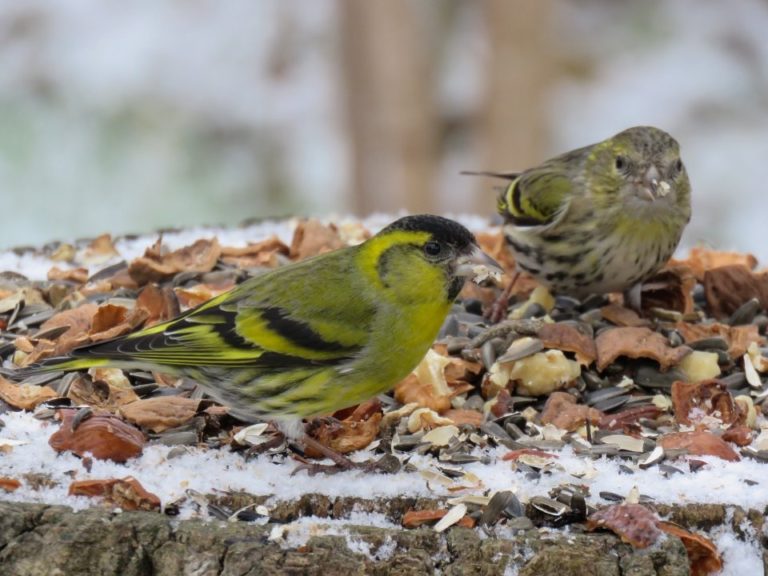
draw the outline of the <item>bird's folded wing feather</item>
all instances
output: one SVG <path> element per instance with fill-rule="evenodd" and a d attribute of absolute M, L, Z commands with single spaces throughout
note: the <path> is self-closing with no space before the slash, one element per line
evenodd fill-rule
<path fill-rule="evenodd" d="M 160 366 L 192 366 L 209 365 L 225 367 L 249 366 L 280 367 L 307 365 L 331 365 L 345 361 L 356 355 L 366 345 L 373 313 L 371 305 L 354 293 L 344 297 L 344 290 L 353 289 L 341 281 L 348 277 L 331 258 L 324 267 L 295 266 L 277 270 L 249 280 L 230 292 L 221 295 L 178 318 L 114 340 L 77 349 L 72 354 L 77 357 L 130 359 Z"/>
<path fill-rule="evenodd" d="M 525 171 L 515 178 L 503 192 L 499 199 L 499 211 L 506 220 L 518 226 L 535 226 L 548 224 L 554 220 L 567 209 L 568 202 L 572 192 L 572 182 L 570 178 L 553 164 L 548 162 L 538 167 Z"/>

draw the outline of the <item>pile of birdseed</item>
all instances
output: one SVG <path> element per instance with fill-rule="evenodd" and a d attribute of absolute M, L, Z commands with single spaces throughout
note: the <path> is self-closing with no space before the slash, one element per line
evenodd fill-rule
<path fill-rule="evenodd" d="M 148 372 L 99 369 L 80 374 L 36 376 L 20 385 L 0 379 L 0 492 L 5 500 L 160 511 L 164 514 L 270 523 L 279 520 L 282 503 L 315 494 L 355 504 L 333 518 L 343 523 L 364 501 L 370 525 L 405 526 L 433 525 L 442 532 L 457 524 L 490 532 L 541 527 L 582 526 L 609 528 L 629 541 L 639 542 L 627 526 L 599 517 L 610 510 L 649 513 L 652 526 L 667 506 L 693 506 L 712 503 L 758 511 L 742 529 L 760 532 L 768 497 L 765 469 L 768 451 L 765 339 L 768 278 L 749 255 L 696 250 L 687 258 L 675 261 L 644 286 L 641 311 L 627 309 L 619 295 L 589 297 L 583 301 L 550 294 L 527 277 L 516 281 L 506 320 L 490 326 L 484 316 L 501 287 L 466 287 L 427 358 L 391 394 L 335 415 L 342 426 L 314 425 L 312 435 L 333 448 L 351 450 L 352 460 L 373 462 L 369 470 L 351 470 L 321 480 L 297 469 L 309 456 L 298 446 L 275 442 L 267 424 L 245 425 L 202 396 L 194 383 Z M 167 319 L 218 294 L 257 272 L 362 240 L 388 222 L 384 217 L 364 222 L 346 221 L 337 225 L 315 221 L 261 223 L 243 229 L 170 232 L 161 237 L 98 239 L 6 253 L 0 256 L 0 352 L 5 369 Z M 472 218 L 463 220 L 476 232 L 484 249 L 511 271 L 514 265 L 500 232 Z M 759 561 L 760 544 L 731 538 L 728 530 L 714 536 L 710 558 L 731 555 Z"/>

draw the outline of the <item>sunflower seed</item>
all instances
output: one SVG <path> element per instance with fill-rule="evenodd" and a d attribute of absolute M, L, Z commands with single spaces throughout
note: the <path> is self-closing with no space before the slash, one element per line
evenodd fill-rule
<path fill-rule="evenodd" d="M 437 532 L 442 532 L 451 526 L 459 522 L 467 513 L 467 506 L 463 503 L 457 505 L 450 509 L 446 515 L 444 516 L 435 524 L 434 529 Z"/>
<path fill-rule="evenodd" d="M 666 454 L 664 448 L 658 444 L 647 456 L 638 462 L 638 466 L 642 469 L 645 469 L 650 467 L 661 462 L 665 458 Z"/>
<path fill-rule="evenodd" d="M 543 343 L 539 338 L 524 337 L 516 340 L 510 345 L 502 356 L 496 360 L 500 363 L 510 363 L 525 358 L 541 351 L 544 349 Z"/>
<path fill-rule="evenodd" d="M 712 351 L 721 350 L 723 351 L 728 350 L 729 346 L 728 342 L 724 338 L 717 336 L 711 337 L 704 338 L 690 342 L 686 345 L 695 350 Z"/>
<path fill-rule="evenodd" d="M 734 311 L 727 321 L 729 325 L 734 326 L 750 324 L 758 313 L 763 308 L 758 298 L 753 298 L 746 301 Z"/>

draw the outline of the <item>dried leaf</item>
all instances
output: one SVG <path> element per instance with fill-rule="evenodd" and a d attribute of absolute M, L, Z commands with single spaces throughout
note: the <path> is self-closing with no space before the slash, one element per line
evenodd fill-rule
<path fill-rule="evenodd" d="M 601 308 L 601 313 L 603 318 L 617 326 L 628 327 L 650 326 L 651 322 L 648 320 L 640 317 L 636 312 L 617 303 L 613 303 Z"/>
<path fill-rule="evenodd" d="M 705 416 L 718 418 L 725 424 L 743 424 L 747 416 L 735 402 L 725 384 L 717 380 L 710 379 L 695 383 L 688 383 L 680 381 L 674 382 L 671 389 L 671 396 L 675 418 L 678 423 L 688 425 L 694 424 Z"/>
<path fill-rule="evenodd" d="M 12 407 L 24 410 L 32 410 L 39 404 L 53 398 L 59 396 L 53 389 L 48 386 L 22 385 L 9 381 L 0 375 L 0 398 Z"/>
<path fill-rule="evenodd" d="M 576 404 L 576 398 L 570 394 L 563 392 L 553 392 L 547 400 L 541 415 L 541 422 L 544 424 L 551 424 L 560 429 L 570 431 L 574 431 L 581 427 L 588 420 L 593 424 L 597 424 L 603 416 L 602 412 L 596 409 L 580 404 Z"/>
<path fill-rule="evenodd" d="M 79 456 L 83 456 L 89 453 L 96 459 L 124 462 L 130 458 L 138 456 L 142 453 L 145 442 L 144 436 L 137 428 L 110 414 L 95 414 L 84 420 L 73 431 L 72 426 L 76 411 L 70 410 L 58 410 L 57 415 L 61 420 L 61 427 L 49 438 L 49 444 L 55 451 L 71 451 Z"/>
<path fill-rule="evenodd" d="M 654 544 L 661 535 L 661 531 L 657 528 L 658 519 L 655 514 L 645 507 L 639 504 L 616 504 L 605 508 L 594 513 L 587 520 L 586 525 L 589 530 L 594 530 L 598 528 L 604 528 L 610 530 L 619 536 L 621 540 L 637 548 L 646 548 Z"/>
<path fill-rule="evenodd" d="M 725 266 L 736 265 L 744 266 L 750 270 L 753 270 L 757 264 L 757 260 L 752 254 L 710 250 L 705 248 L 697 247 L 691 250 L 688 259 L 670 261 L 670 265 L 684 265 L 690 268 L 699 282 L 703 282 L 706 271 Z"/>
<path fill-rule="evenodd" d="M 85 405 L 113 412 L 125 404 L 136 401 L 138 397 L 127 379 L 121 370 L 113 368 L 92 369 L 93 377 L 89 378 L 78 376 L 72 381 L 67 392 L 67 397 L 71 399 L 75 405 Z"/>
<path fill-rule="evenodd" d="M 511 460 L 518 460 L 522 456 L 533 456 L 546 459 L 556 459 L 560 457 L 558 455 L 534 448 L 523 448 L 521 449 L 513 450 L 506 453 L 501 459 L 506 461 Z"/>
<path fill-rule="evenodd" d="M 295 229 L 290 249 L 290 258 L 294 260 L 301 260 L 311 256 L 320 254 L 341 248 L 345 246 L 339 235 L 337 228 L 333 224 L 326 226 L 316 219 L 301 220 Z"/>
<path fill-rule="evenodd" d="M 72 282 L 78 284 L 84 284 L 88 281 L 89 274 L 87 268 L 79 268 L 61 269 L 55 266 L 47 272 L 47 279 L 50 281 L 63 281 Z"/>
<path fill-rule="evenodd" d="M 561 323 L 552 323 L 543 325 L 537 334 L 538 338 L 542 340 L 545 348 L 555 349 L 574 353 L 577 361 L 584 366 L 588 366 L 594 362 L 597 356 L 597 353 L 594 340 L 592 336 L 581 331 L 576 327 L 572 325 Z"/>
<path fill-rule="evenodd" d="M 148 284 L 142 289 L 137 298 L 136 303 L 137 310 L 144 310 L 146 314 L 145 326 L 151 326 L 176 317 L 180 312 L 179 302 L 173 290 L 168 286 L 161 288 L 154 284 Z"/>
<path fill-rule="evenodd" d="M 719 573 L 722 568 L 722 560 L 713 542 L 705 537 L 691 532 L 673 523 L 664 521 L 657 521 L 657 527 L 665 533 L 678 537 L 682 542 L 686 549 L 689 561 L 689 565 L 692 576 L 704 576 L 715 573 Z"/>
<path fill-rule="evenodd" d="M 448 510 L 408 510 L 403 516 L 402 524 L 406 528 L 416 528 L 423 525 L 433 523 L 438 521 L 448 514 Z M 464 516 L 455 524 L 462 527 L 471 528 L 475 526 L 475 520 L 468 516 Z"/>
<path fill-rule="evenodd" d="M 750 445 L 753 439 L 753 432 L 748 426 L 742 425 L 734 425 L 729 428 L 723 433 L 722 438 L 725 442 L 730 442 L 742 447 Z"/>
<path fill-rule="evenodd" d="M 677 311 L 683 314 L 690 314 L 694 312 L 693 289 L 696 284 L 696 279 L 689 266 L 668 266 L 647 280 L 643 282 L 641 296 L 641 303 L 644 311 L 649 311 L 654 308 L 659 308 Z"/>
<path fill-rule="evenodd" d="M 636 359 L 641 358 L 649 358 L 657 361 L 663 372 L 678 363 L 692 351 L 684 346 L 673 348 L 664 336 L 645 327 L 618 327 L 604 330 L 596 337 L 597 357 L 597 367 L 600 372 L 620 356 Z"/>
<path fill-rule="evenodd" d="M 727 461 L 739 461 L 740 459 L 737 453 L 724 441 L 710 432 L 702 430 L 697 431 L 681 432 L 665 434 L 658 439 L 658 444 L 662 446 L 665 450 L 676 449 L 685 449 L 689 454 L 701 456 L 706 455 L 713 455 Z"/>
<path fill-rule="evenodd" d="M 85 250 L 82 255 L 82 260 L 91 265 L 96 264 L 102 264 L 115 257 L 119 256 L 119 253 L 115 247 L 110 234 L 102 234 L 93 240 Z"/>
<path fill-rule="evenodd" d="M 137 400 L 131 403 L 121 406 L 119 414 L 131 423 L 156 433 L 162 432 L 168 429 L 177 427 L 191 420 L 198 412 L 201 401 L 177 396 L 160 396 L 151 398 Z"/>
<path fill-rule="evenodd" d="M 443 412 L 449 409 L 451 405 L 451 399 L 454 393 L 448 384 L 445 374 L 447 367 L 452 364 L 453 359 L 442 355 L 430 349 L 411 374 L 395 386 L 394 393 L 395 399 L 402 404 L 417 403 L 421 406 L 430 408 L 438 412 Z"/>
<path fill-rule="evenodd" d="M 708 309 L 711 315 L 717 318 L 725 319 L 744 303 L 753 298 L 759 298 L 762 308 L 768 308 L 768 274 L 755 274 L 748 268 L 742 265 L 729 265 L 706 271 L 704 275 L 704 286 Z"/>
<path fill-rule="evenodd" d="M 374 399 L 358 406 L 352 414 L 343 420 L 335 422 L 330 422 L 326 419 L 317 419 L 313 421 L 307 431 L 308 434 L 322 444 L 339 453 L 344 454 L 365 448 L 377 437 L 382 419 L 381 406 L 379 402 Z M 305 452 L 308 457 L 318 458 L 324 456 L 307 445 Z"/>
<path fill-rule="evenodd" d="M 274 235 L 263 241 L 239 248 L 227 247 L 223 247 L 221 253 L 222 262 L 242 268 L 251 268 L 264 267 L 273 268 L 278 266 L 280 262 L 278 255 L 288 257 L 290 250 L 278 237 Z"/>
<path fill-rule="evenodd" d="M 178 287 L 173 289 L 182 310 L 193 308 L 233 288 L 234 282 L 222 285 L 198 284 L 189 288 Z"/>
<path fill-rule="evenodd" d="M 600 429 L 619 430 L 629 433 L 640 419 L 654 419 L 662 413 L 661 409 L 654 405 L 647 405 L 632 408 L 610 414 L 605 414 L 599 421 L 598 426 Z"/>
<path fill-rule="evenodd" d="M 45 331 L 62 326 L 69 326 L 69 330 L 63 333 L 57 340 L 57 354 L 64 354 L 70 350 L 78 339 L 87 340 L 87 336 L 91 329 L 93 318 L 99 307 L 96 303 L 85 303 L 83 305 L 57 313 L 41 325 L 40 330 Z M 71 348 L 68 343 L 73 343 Z"/>
<path fill-rule="evenodd" d="M 5 476 L 0 476 L 0 490 L 7 492 L 12 492 L 16 490 L 21 486 L 21 482 L 19 480 Z"/>
<path fill-rule="evenodd" d="M 160 500 L 155 494 L 148 492 L 133 476 L 120 479 L 88 480 L 73 481 L 69 487 L 68 494 L 72 496 L 104 497 L 107 504 L 129 511 L 138 510 L 152 511 L 160 508 Z"/>
<path fill-rule="evenodd" d="M 150 282 L 158 282 L 169 279 L 179 272 L 209 272 L 216 264 L 222 251 L 217 239 L 200 239 L 190 245 L 168 253 L 162 253 L 160 239 L 154 245 L 147 249 L 142 257 L 137 258 L 130 263 L 128 270 L 129 275 L 138 285 L 142 286 Z"/>
<path fill-rule="evenodd" d="M 448 419 L 458 426 L 467 425 L 471 425 L 479 427 L 484 421 L 485 419 L 482 413 L 476 410 L 456 409 L 450 409 L 443 413 L 443 417 Z"/>
<path fill-rule="evenodd" d="M 760 346 L 763 340 L 756 325 L 731 326 L 717 322 L 704 324 L 700 323 L 696 324 L 681 321 L 674 326 L 687 344 L 701 339 L 720 336 L 729 343 L 729 354 L 734 358 L 742 356 L 753 342 Z"/>

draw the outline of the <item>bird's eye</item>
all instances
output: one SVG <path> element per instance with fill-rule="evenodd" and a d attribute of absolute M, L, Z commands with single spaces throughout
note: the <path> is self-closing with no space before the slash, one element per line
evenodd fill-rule
<path fill-rule="evenodd" d="M 615 166 L 617 170 L 622 171 L 626 169 L 628 165 L 628 160 L 623 156 L 617 156 L 615 160 Z"/>
<path fill-rule="evenodd" d="M 438 242 L 434 241 L 428 241 L 424 246 L 424 252 L 427 256 L 434 257 L 440 254 L 442 250 L 442 246 Z"/>
<path fill-rule="evenodd" d="M 683 164 L 681 159 L 677 159 L 674 165 L 675 172 L 678 173 L 682 172 L 683 168 Z"/>

